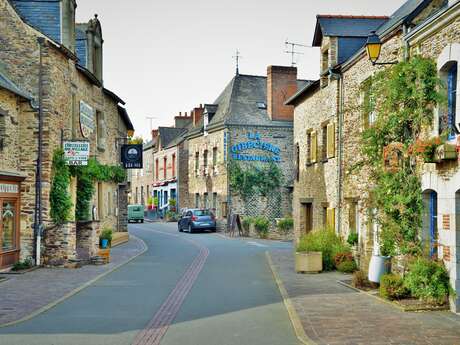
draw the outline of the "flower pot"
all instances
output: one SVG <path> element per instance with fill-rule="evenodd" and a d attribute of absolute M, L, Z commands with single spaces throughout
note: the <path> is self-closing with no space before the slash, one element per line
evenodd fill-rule
<path fill-rule="evenodd" d="M 376 283 L 380 283 L 380 280 L 381 276 L 387 274 L 391 272 L 391 262 L 390 257 L 383 256 L 373 255 L 371 259 L 369 264 L 369 268 L 368 277 L 369 281 Z"/>
<path fill-rule="evenodd" d="M 101 248 L 104 249 L 108 248 L 109 241 L 107 240 L 109 239 L 101 239 Z"/>
<path fill-rule="evenodd" d="M 295 269 L 297 273 L 316 273 L 321 272 L 323 268 L 322 261 L 322 252 L 296 252 L 295 255 Z"/>

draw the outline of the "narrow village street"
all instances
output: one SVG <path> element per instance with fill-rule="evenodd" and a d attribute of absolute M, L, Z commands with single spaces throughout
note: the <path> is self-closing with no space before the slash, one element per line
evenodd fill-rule
<path fill-rule="evenodd" d="M 30 320 L 10 327 L 0 328 L 0 345 L 55 345 L 148 344 L 231 345 L 236 344 L 293 345 L 298 343 L 278 289 L 266 260 L 265 251 L 275 249 L 287 249 L 291 244 L 279 242 L 265 242 L 224 239 L 220 235 L 203 233 L 191 234 L 178 232 L 176 223 L 164 224 L 130 225 L 130 232 L 145 241 L 148 249 L 144 254 L 48 311 Z M 152 321 L 155 317 L 165 334 L 154 331 Z"/>

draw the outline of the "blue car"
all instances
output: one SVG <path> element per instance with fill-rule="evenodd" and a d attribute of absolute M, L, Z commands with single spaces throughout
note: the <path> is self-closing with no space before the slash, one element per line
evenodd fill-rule
<path fill-rule="evenodd" d="M 181 232 L 185 230 L 191 233 L 198 231 L 203 231 L 205 230 L 215 232 L 216 230 L 216 219 L 214 215 L 210 210 L 206 209 L 185 209 L 182 213 L 180 218 L 178 222 L 178 230 Z"/>

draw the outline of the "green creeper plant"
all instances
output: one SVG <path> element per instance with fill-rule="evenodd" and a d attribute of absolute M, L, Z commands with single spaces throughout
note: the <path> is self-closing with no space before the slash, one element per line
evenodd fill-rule
<path fill-rule="evenodd" d="M 53 175 L 50 193 L 50 214 L 51 218 L 56 225 L 60 225 L 70 220 L 71 216 L 70 212 L 73 206 L 69 190 L 70 180 L 70 172 L 65 160 L 63 150 L 59 149 L 54 152 L 52 165 Z"/>

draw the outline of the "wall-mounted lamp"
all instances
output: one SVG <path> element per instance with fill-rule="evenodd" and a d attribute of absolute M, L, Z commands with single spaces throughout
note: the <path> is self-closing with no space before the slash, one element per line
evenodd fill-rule
<path fill-rule="evenodd" d="M 383 62 L 381 63 L 377 62 L 380 56 L 381 51 L 382 43 L 379 37 L 376 33 L 376 31 L 371 31 L 371 32 L 368 37 L 368 39 L 366 43 L 366 49 L 369 60 L 371 61 L 373 65 L 390 65 L 399 63 L 397 61 L 389 62 Z"/>

